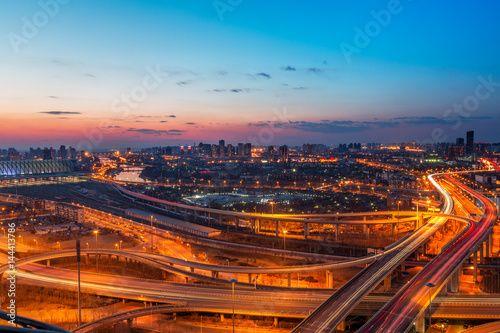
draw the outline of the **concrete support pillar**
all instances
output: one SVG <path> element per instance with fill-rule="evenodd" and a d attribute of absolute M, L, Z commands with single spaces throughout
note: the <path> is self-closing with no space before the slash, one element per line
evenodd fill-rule
<path fill-rule="evenodd" d="M 252 281 L 252 274 L 250 273 L 248 273 L 248 283 L 251 283 Z"/>
<path fill-rule="evenodd" d="M 85 264 L 88 265 L 89 263 L 89 254 L 85 255 Z"/>
<path fill-rule="evenodd" d="M 396 236 L 397 224 L 398 223 L 393 223 L 391 226 L 392 232 L 392 236 L 394 237 Z"/>
<path fill-rule="evenodd" d="M 276 237 L 279 237 L 279 221 L 276 221 L 275 224 L 275 233 Z"/>
<path fill-rule="evenodd" d="M 335 241 L 338 241 L 339 231 L 339 224 L 336 224 L 335 227 Z"/>
<path fill-rule="evenodd" d="M 484 249 L 485 247 L 484 256 L 487 257 L 491 257 L 490 250 L 489 252 L 490 248 L 489 241 L 489 237 L 488 237 L 483 244 Z"/>
<path fill-rule="evenodd" d="M 384 280 L 384 290 L 387 291 L 391 288 L 391 277 L 392 273 L 391 273 L 385 277 Z"/>
<path fill-rule="evenodd" d="M 127 322 L 127 326 L 130 328 L 132 328 L 133 324 L 133 319 L 130 319 L 130 318 L 126 320 Z"/>
<path fill-rule="evenodd" d="M 237 217 L 235 217 L 235 230 L 237 231 L 238 230 L 239 218 Z"/>
<path fill-rule="evenodd" d="M 370 225 L 366 225 L 366 238 L 369 240 L 370 239 L 371 227 Z"/>
<path fill-rule="evenodd" d="M 222 323 L 224 320 L 224 314 L 220 314 L 220 319 Z"/>
<path fill-rule="evenodd" d="M 477 255 L 477 251 L 475 251 L 473 255 L 473 281 L 476 282 L 477 282 L 477 262 L 478 260 Z"/>
<path fill-rule="evenodd" d="M 341 331 L 345 331 L 346 327 L 345 329 L 345 321 L 342 321 L 338 327 L 337 326 L 337 330 Z"/>
<path fill-rule="evenodd" d="M 222 214 L 219 214 L 219 225 L 222 226 Z"/>
<path fill-rule="evenodd" d="M 212 213 L 208 212 L 208 224 L 211 226 L 212 225 L 211 214 Z"/>
<path fill-rule="evenodd" d="M 252 218 L 250 219 L 252 232 L 255 234 L 256 233 L 255 226 L 255 219 Z"/>
<path fill-rule="evenodd" d="M 448 292 L 455 293 L 457 293 L 459 290 L 459 278 L 461 271 L 461 269 L 459 268 L 452 274 L 447 284 L 447 288 Z"/>
<path fill-rule="evenodd" d="M 417 317 L 414 322 L 415 326 L 415 331 L 418 332 L 425 332 L 425 311 Z"/>
<path fill-rule="evenodd" d="M 190 267 L 190 270 L 193 274 L 195 270 L 194 267 Z"/>
<path fill-rule="evenodd" d="M 189 280 L 188 277 L 185 277 L 185 283 L 187 284 Z"/>
<path fill-rule="evenodd" d="M 405 264 L 403 261 L 401 264 L 401 272 L 405 271 L 406 267 L 405 268 Z"/>
<path fill-rule="evenodd" d="M 481 245 L 479 249 L 480 255 L 480 264 L 484 264 L 484 245 Z"/>
<path fill-rule="evenodd" d="M 489 256 L 491 257 L 493 253 L 493 234 L 491 231 L 488 238 L 489 240 L 489 250 L 488 248 Z"/>
<path fill-rule="evenodd" d="M 274 327 L 277 328 L 278 326 L 278 317 L 274 317 Z"/>
<path fill-rule="evenodd" d="M 218 278 L 219 275 L 217 271 L 213 271 L 211 272 L 212 274 L 212 278 Z"/>
<path fill-rule="evenodd" d="M 46 266 L 49 267 L 50 267 L 50 260 L 49 258 L 46 262 Z"/>
<path fill-rule="evenodd" d="M 260 233 L 260 219 L 256 219 L 255 222 L 256 229 L 256 233 Z"/>
<path fill-rule="evenodd" d="M 288 273 L 287 276 L 288 280 L 287 278 L 288 281 L 287 286 L 290 287 L 291 287 L 291 273 Z"/>
<path fill-rule="evenodd" d="M 304 236 L 306 241 L 308 239 L 309 231 L 309 225 L 308 223 L 304 223 Z"/>
<path fill-rule="evenodd" d="M 363 224 L 363 234 L 366 235 L 367 231 L 368 224 L 367 226 L 367 224 Z M 366 216 L 365 215 L 364 220 L 366 220 Z"/>
<path fill-rule="evenodd" d="M 334 285 L 333 278 L 333 269 L 329 269 L 331 270 L 327 270 L 326 272 L 327 288 L 333 288 L 333 283 Z"/>

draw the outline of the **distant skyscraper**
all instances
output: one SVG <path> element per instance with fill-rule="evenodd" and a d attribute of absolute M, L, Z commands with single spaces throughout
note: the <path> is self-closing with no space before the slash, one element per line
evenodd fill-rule
<path fill-rule="evenodd" d="M 245 143 L 244 146 L 244 150 L 243 148 L 244 154 L 244 156 L 247 157 L 251 157 L 252 155 L 251 153 L 252 147 L 251 143 Z"/>
<path fill-rule="evenodd" d="M 473 150 L 474 144 L 474 131 L 467 131 L 466 136 L 466 153 L 467 155 L 471 155 L 474 149 Z"/>
<path fill-rule="evenodd" d="M 237 150 L 237 155 L 240 156 L 244 156 L 244 143 L 238 143 Z"/>
<path fill-rule="evenodd" d="M 233 157 L 235 154 L 235 148 L 231 145 L 233 144 L 228 144 L 227 147 L 226 152 L 226 156 L 229 157 Z"/>
<path fill-rule="evenodd" d="M 465 143 L 464 138 L 457 138 L 456 141 L 456 145 L 459 146 L 463 146 Z"/>
<path fill-rule="evenodd" d="M 48 160 L 52 159 L 52 153 L 51 149 L 45 147 L 42 152 L 42 156 L 43 160 Z"/>
<path fill-rule="evenodd" d="M 289 158 L 289 155 L 288 146 L 286 145 L 282 146 L 280 146 L 279 149 L 280 161 L 283 162 L 288 162 Z"/>
<path fill-rule="evenodd" d="M 67 159 L 67 155 L 68 155 L 66 148 L 64 145 L 61 145 L 60 147 L 59 154 L 61 159 Z"/>
<path fill-rule="evenodd" d="M 219 156 L 220 158 L 224 158 L 226 156 L 226 152 L 225 141 L 223 140 L 219 140 L 219 144 L 218 148 L 219 152 Z"/>

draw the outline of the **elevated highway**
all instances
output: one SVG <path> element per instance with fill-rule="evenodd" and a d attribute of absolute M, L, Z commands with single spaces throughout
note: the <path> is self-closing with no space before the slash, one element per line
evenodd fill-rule
<path fill-rule="evenodd" d="M 359 332 L 406 332 L 415 324 L 421 332 L 424 326 L 423 314 L 432 299 L 446 283 L 461 267 L 464 261 L 477 251 L 479 246 L 487 239 L 498 216 L 498 209 L 490 200 L 448 176 L 443 176 L 453 186 L 467 192 L 481 202 L 484 208 L 484 216 L 459 239 L 445 249 L 427 265 L 388 303 L 374 316 L 367 322 Z M 426 283 L 431 283 L 435 288 L 426 286 Z M 477 265 L 477 256 L 475 261 Z"/>
<path fill-rule="evenodd" d="M 301 333 L 312 332 L 333 332 L 363 299 L 371 291 L 399 265 L 432 236 L 448 219 L 444 217 L 435 217 L 426 224 L 411 235 L 398 246 L 394 251 L 386 252 L 377 260 L 358 274 L 337 291 L 325 302 L 295 328 L 293 332 Z M 429 176 L 429 179 L 444 198 L 444 205 L 443 210 L 446 214 L 450 214 L 453 210 L 453 199 L 438 182 L 434 180 L 433 176 Z M 468 222 L 466 228 L 470 228 L 472 223 Z"/>

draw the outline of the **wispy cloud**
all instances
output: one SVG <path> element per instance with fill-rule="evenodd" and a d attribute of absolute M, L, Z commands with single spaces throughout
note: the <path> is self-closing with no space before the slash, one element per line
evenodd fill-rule
<path fill-rule="evenodd" d="M 267 79 L 271 79 L 271 76 L 269 74 L 262 72 L 258 73 L 255 75 L 258 76 L 263 77 Z"/>
<path fill-rule="evenodd" d="M 400 123 L 391 121 L 375 121 L 371 122 L 365 121 L 359 122 L 361 121 L 343 120 L 339 121 L 335 120 L 322 120 L 318 122 L 304 121 L 293 121 L 276 123 L 274 122 L 271 124 L 275 127 L 283 128 L 284 127 L 295 129 L 307 132 L 326 133 L 350 133 L 366 131 L 376 128 L 382 128 L 397 127 Z M 264 122 L 252 123 L 247 124 L 250 126 L 266 126 L 270 124 L 269 120 Z"/>
<path fill-rule="evenodd" d="M 197 123 L 192 122 L 188 122 L 184 124 L 190 125 L 194 125 Z"/>
<path fill-rule="evenodd" d="M 40 113 L 54 115 L 70 115 L 81 114 L 81 112 L 63 111 L 42 111 L 38 113 Z"/>
<path fill-rule="evenodd" d="M 179 135 L 187 131 L 173 129 L 175 130 L 164 130 L 146 129 L 142 129 L 130 128 L 125 131 L 130 132 L 137 132 L 148 135 L 153 135 L 160 136 L 164 135 L 169 136 Z"/>
<path fill-rule="evenodd" d="M 296 68 L 288 65 L 288 66 L 281 67 L 282 70 L 289 71 L 296 71 Z"/>
<path fill-rule="evenodd" d="M 310 72 L 318 73 L 323 72 L 323 70 L 318 68 L 314 68 L 314 67 L 312 68 L 311 68 L 306 69 Z"/>

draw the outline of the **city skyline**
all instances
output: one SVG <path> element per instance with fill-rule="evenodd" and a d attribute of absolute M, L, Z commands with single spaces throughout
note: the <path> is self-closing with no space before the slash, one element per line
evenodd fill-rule
<path fill-rule="evenodd" d="M 130 147 L 139 148 L 217 141 L 222 137 L 229 142 L 252 142 L 257 145 L 299 145 L 303 143 L 317 143 L 333 146 L 347 142 L 453 142 L 467 131 L 475 130 L 477 142 L 497 142 L 500 70 L 498 62 L 500 47 L 490 40 L 500 29 L 494 18 L 498 3 L 486 2 L 480 6 L 462 1 L 429 5 L 416 2 L 379 1 L 368 4 L 303 4 L 284 2 L 272 3 L 239 1 L 219 1 L 202 3 L 153 1 L 147 5 L 134 1 L 122 1 L 119 7 L 110 3 L 45 0 L 38 2 L 19 1 L 8 5 L 8 9 L 1 14 L 2 51 L 1 109 L 3 128 L 0 137 L 2 148 L 57 147 L 61 144 L 87 150 Z M 464 24 L 472 18 L 473 26 Z"/>

